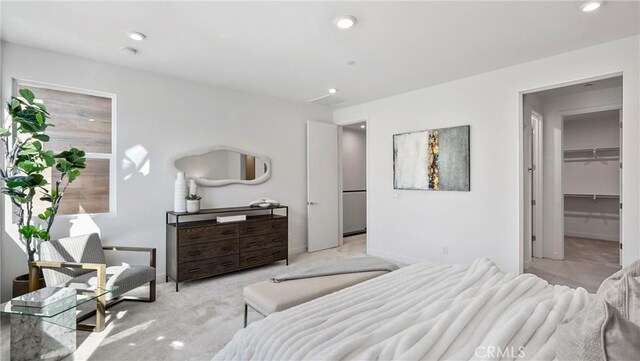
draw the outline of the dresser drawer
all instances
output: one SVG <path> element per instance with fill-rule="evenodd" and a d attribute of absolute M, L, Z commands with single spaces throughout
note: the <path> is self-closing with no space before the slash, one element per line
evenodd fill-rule
<path fill-rule="evenodd" d="M 280 246 L 286 246 L 287 244 L 288 237 L 286 232 L 282 233 L 278 233 L 263 235 L 258 235 L 250 237 L 244 237 L 240 238 L 240 250 L 243 252 L 256 250 L 273 247 Z"/>
<path fill-rule="evenodd" d="M 227 240 L 222 240 L 213 242 L 201 243 L 178 247 L 178 263 L 183 263 L 216 257 L 239 253 L 239 244 L 237 239 L 229 239 Z"/>
<path fill-rule="evenodd" d="M 250 267 L 256 265 L 264 264 L 282 260 L 287 258 L 287 245 L 267 248 L 259 250 L 240 253 L 240 268 Z"/>
<path fill-rule="evenodd" d="M 216 225 L 201 227 L 188 228 L 179 230 L 178 233 L 179 245 L 182 246 L 201 243 L 234 238 L 238 237 L 238 227 L 237 223 L 232 225 Z"/>
<path fill-rule="evenodd" d="M 243 223 L 239 225 L 239 233 L 241 237 L 248 236 L 267 234 L 286 232 L 288 229 L 288 224 L 287 219 L 277 219 L 275 220 Z"/>
<path fill-rule="evenodd" d="M 235 270 L 239 268 L 239 257 L 237 254 L 231 255 L 213 258 L 197 261 L 185 263 L 179 266 L 178 281 L 184 281 L 199 278 L 210 276 L 226 272 Z"/>

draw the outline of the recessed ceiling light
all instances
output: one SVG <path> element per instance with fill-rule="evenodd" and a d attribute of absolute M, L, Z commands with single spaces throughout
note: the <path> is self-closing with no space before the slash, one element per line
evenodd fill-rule
<path fill-rule="evenodd" d="M 597 9 L 602 5 L 602 1 L 600 0 L 591 0 L 593 1 L 588 1 L 584 3 L 581 7 L 582 11 L 585 12 L 591 12 Z"/>
<path fill-rule="evenodd" d="M 142 33 L 138 32 L 131 31 L 130 33 L 129 31 L 129 37 L 134 40 L 139 41 L 141 41 L 145 39 L 146 37 L 146 35 Z"/>
<path fill-rule="evenodd" d="M 366 124 L 365 126 L 364 124 L 359 127 L 364 129 L 365 127 L 366 129 Z"/>
<path fill-rule="evenodd" d="M 355 25 L 356 21 L 357 21 L 355 17 L 348 15 L 344 15 L 346 16 L 341 16 L 337 17 L 334 21 L 336 26 L 341 29 L 348 29 Z"/>
<path fill-rule="evenodd" d="M 357 63 L 353 60 L 349 61 L 348 60 L 347 64 L 352 66 L 356 64 Z"/>
<path fill-rule="evenodd" d="M 335 88 L 332 88 L 328 89 L 328 91 L 330 94 L 334 94 L 338 92 L 339 91 Z"/>
<path fill-rule="evenodd" d="M 137 49 L 129 47 L 122 47 L 121 50 L 124 54 L 132 56 L 136 55 L 138 51 Z"/>

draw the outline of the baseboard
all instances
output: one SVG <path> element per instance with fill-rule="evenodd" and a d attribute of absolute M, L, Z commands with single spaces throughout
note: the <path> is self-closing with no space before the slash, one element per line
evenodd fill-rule
<path fill-rule="evenodd" d="M 401 263 L 408 264 L 413 264 L 418 263 L 423 261 L 423 260 L 407 257 L 399 255 L 389 252 L 381 251 L 368 247 L 367 254 L 373 256 L 382 258 Z"/>
<path fill-rule="evenodd" d="M 610 235 L 596 234 L 591 233 L 573 232 L 566 232 L 565 230 L 565 236 L 579 238 L 583 238 L 597 240 L 602 240 L 619 242 L 619 236 Z"/>
<path fill-rule="evenodd" d="M 289 254 L 292 255 L 300 254 L 308 252 L 307 251 L 307 246 L 298 246 L 296 247 L 290 247 L 289 250 Z"/>

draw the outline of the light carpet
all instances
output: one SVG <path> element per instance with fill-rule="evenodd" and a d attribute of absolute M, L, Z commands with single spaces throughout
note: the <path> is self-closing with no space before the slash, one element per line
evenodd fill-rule
<path fill-rule="evenodd" d="M 232 337 L 234 333 L 242 327 L 243 313 L 242 291 L 245 286 L 257 282 L 266 280 L 271 276 L 310 266 L 316 266 L 335 259 L 358 257 L 365 255 L 366 235 L 347 237 L 343 246 L 327 250 L 293 256 L 287 268 L 283 262 L 202 280 L 180 284 L 180 291 L 176 294 L 174 283 L 160 283 L 157 288 L 157 300 L 153 303 L 123 302 L 109 309 L 106 328 L 102 333 L 77 332 L 78 350 L 66 360 L 210 360 Z M 9 318 L 3 315 L 0 336 L 1 347 L 0 360 L 9 360 Z M 263 318 L 259 314 L 249 311 L 249 322 Z"/>

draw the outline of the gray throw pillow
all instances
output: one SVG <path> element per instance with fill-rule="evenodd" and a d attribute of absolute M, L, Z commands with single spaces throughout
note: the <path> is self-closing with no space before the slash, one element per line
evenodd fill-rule
<path fill-rule="evenodd" d="M 636 278 L 640 277 L 640 258 L 628 266 L 618 271 L 603 281 L 599 287 L 597 294 L 599 295 L 604 292 L 612 285 L 617 281 L 621 279 L 624 275 L 628 275 L 632 277 Z"/>
<path fill-rule="evenodd" d="M 613 306 L 601 299 L 596 299 L 584 310 L 573 319 L 558 326 L 557 333 L 557 360 L 576 361 L 627 361 L 640 359 L 640 327 L 632 322 L 625 319 Z"/>
<path fill-rule="evenodd" d="M 611 285 L 603 292 L 597 295 L 595 299 L 601 299 L 607 302 L 619 312 L 626 319 L 640 326 L 640 280 L 631 276 L 631 274 L 627 273 L 622 276 L 622 278 Z M 640 360 L 640 355 L 638 355 L 638 360 Z"/>

